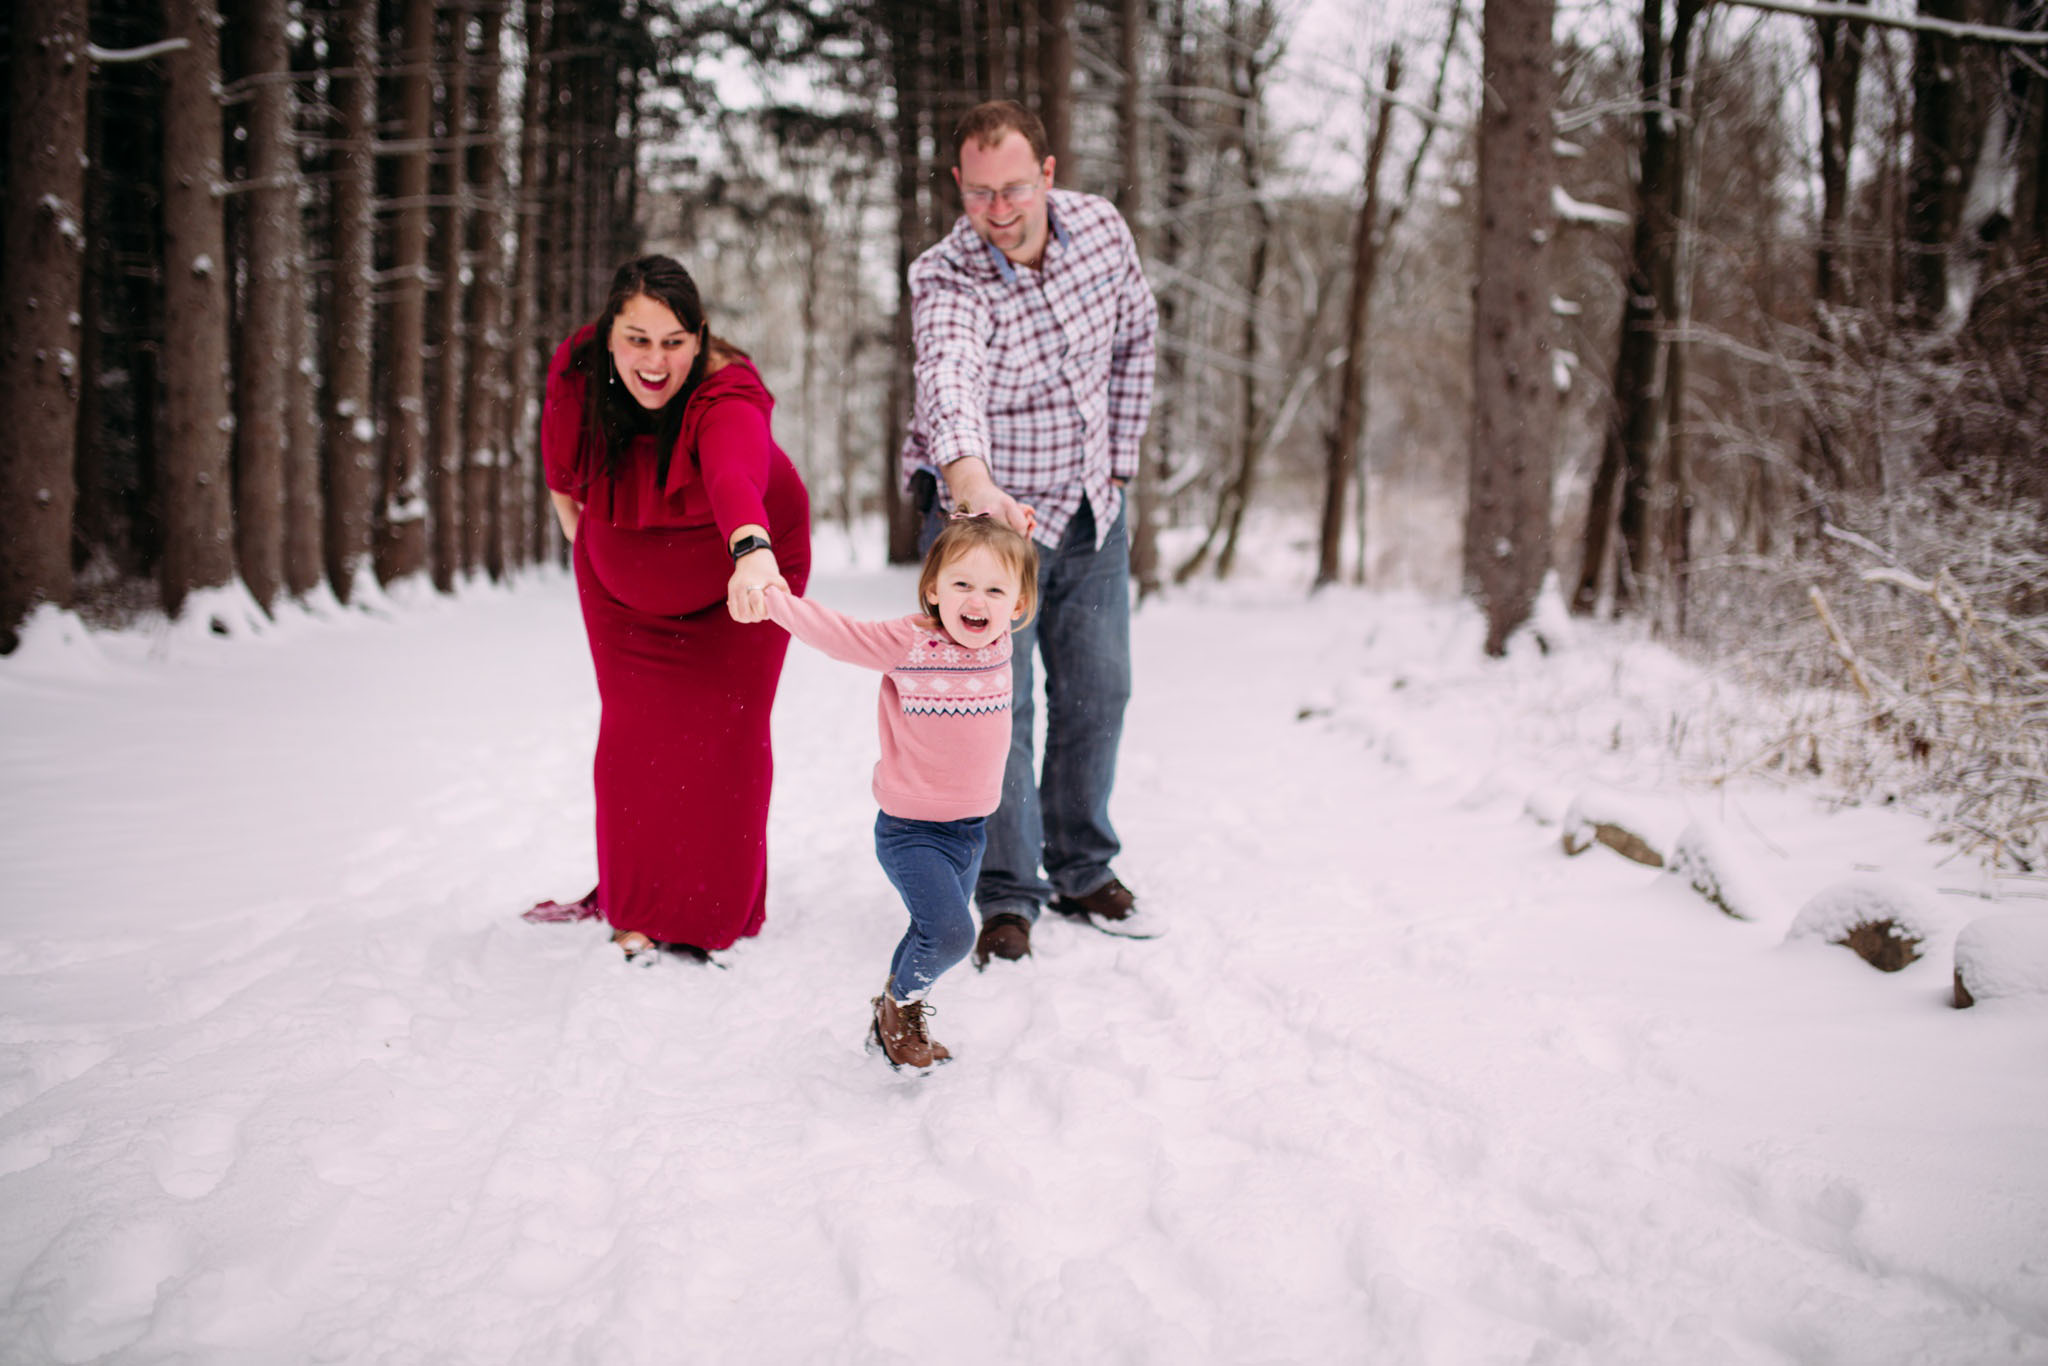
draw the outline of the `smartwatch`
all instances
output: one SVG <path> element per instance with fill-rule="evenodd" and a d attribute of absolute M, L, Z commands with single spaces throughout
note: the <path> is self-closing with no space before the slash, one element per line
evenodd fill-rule
<path fill-rule="evenodd" d="M 755 534 L 751 534 L 730 545 L 731 558 L 736 562 L 743 557 L 758 550 L 771 549 L 773 545 L 768 538 Z"/>

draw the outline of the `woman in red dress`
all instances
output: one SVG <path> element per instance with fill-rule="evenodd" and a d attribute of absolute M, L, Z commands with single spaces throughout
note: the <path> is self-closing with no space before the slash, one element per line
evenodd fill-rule
<path fill-rule="evenodd" d="M 772 774 L 769 715 L 788 643 L 785 633 L 758 631 L 734 621 L 727 603 L 770 583 L 801 594 L 810 563 L 808 498 L 800 476 L 770 435 L 772 399 L 749 357 L 710 333 L 695 284 L 679 262 L 648 255 L 618 269 L 602 315 L 560 345 L 548 369 L 541 441 L 546 480 L 568 539 L 602 706 L 594 768 L 598 886 L 575 907 L 536 906 L 529 919 L 606 918 L 627 958 L 667 948 L 698 957 L 760 931 L 765 915 L 765 829 Z"/>

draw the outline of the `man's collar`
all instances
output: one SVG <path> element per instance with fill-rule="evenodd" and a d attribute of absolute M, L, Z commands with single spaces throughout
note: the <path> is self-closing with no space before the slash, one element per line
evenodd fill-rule
<path fill-rule="evenodd" d="M 1050 236 L 1064 248 L 1071 247 L 1071 237 L 1058 216 L 1052 197 L 1052 190 L 1049 186 L 1046 192 Z M 982 245 L 994 262 L 999 273 L 1006 284 L 1014 284 L 1017 279 L 1016 268 L 1007 256 L 992 243 L 982 240 Z"/>

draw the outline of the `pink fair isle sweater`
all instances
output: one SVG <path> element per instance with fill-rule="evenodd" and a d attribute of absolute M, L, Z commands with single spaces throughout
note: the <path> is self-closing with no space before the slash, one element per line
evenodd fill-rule
<path fill-rule="evenodd" d="M 883 812 L 904 819 L 942 821 L 987 816 L 997 809 L 1011 737 L 1011 640 L 1007 633 L 985 648 L 967 649 L 916 616 L 873 622 L 855 620 L 822 605 L 770 588 L 765 596 L 771 619 L 807 644 L 838 660 L 883 671 L 879 702 L 880 758 L 874 771 L 873 792 Z"/>

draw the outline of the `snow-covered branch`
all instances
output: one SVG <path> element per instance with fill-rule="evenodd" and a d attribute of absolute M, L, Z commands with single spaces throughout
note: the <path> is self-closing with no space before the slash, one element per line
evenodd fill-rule
<path fill-rule="evenodd" d="M 88 58 L 97 64 L 105 65 L 142 62 L 175 52 L 186 50 L 190 46 L 189 39 L 179 38 L 165 40 L 133 49 L 107 49 L 88 43 L 86 49 Z"/>
<path fill-rule="evenodd" d="M 1728 0 L 1736 5 L 1817 19 L 1834 19 L 1943 35 L 1964 42 L 2006 46 L 2048 48 L 2048 31 L 2028 31 L 1919 16 L 1901 16 L 1889 15 L 1862 5 L 1837 3 L 1802 3 L 1798 0 Z"/>

